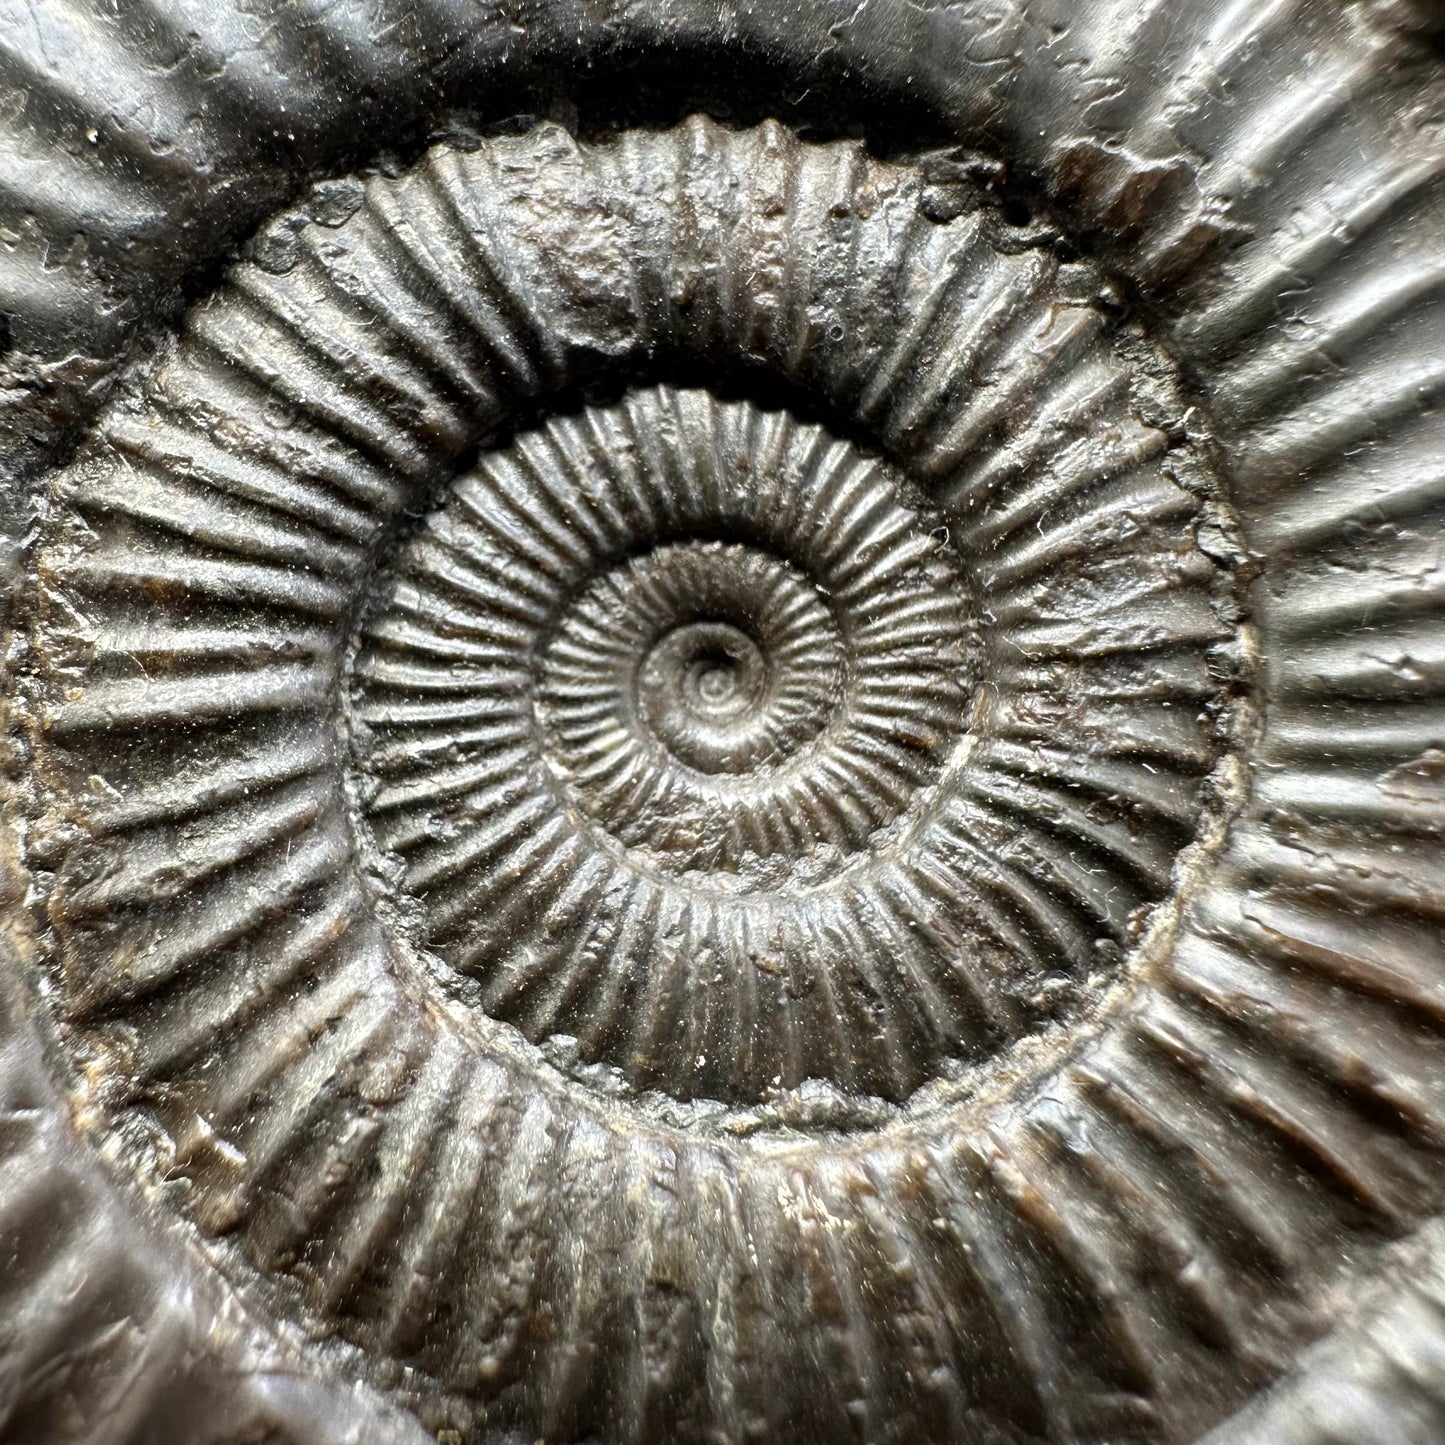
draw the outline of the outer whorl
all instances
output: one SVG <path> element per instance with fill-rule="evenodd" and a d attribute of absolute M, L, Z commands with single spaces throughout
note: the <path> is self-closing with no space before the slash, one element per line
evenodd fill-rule
<path fill-rule="evenodd" d="M 823 119 L 742 85 L 736 124 L 632 114 L 467 125 L 445 66 L 401 110 L 448 118 L 430 139 L 320 99 L 382 85 L 390 51 L 349 34 L 344 5 L 286 41 L 296 129 L 241 155 L 235 216 L 210 209 L 228 170 L 205 107 L 169 143 L 104 163 L 94 194 L 19 170 L 35 218 L 57 232 L 62 195 L 129 228 L 136 257 L 95 220 L 85 256 L 14 312 L 36 367 L 10 453 L 33 471 L 11 641 L 14 1038 L 6 1074 L 26 1182 L 0 1182 L 0 1217 L 37 1269 L 12 1288 L 30 1345 L 0 1336 L 0 1419 L 61 1438 L 151 1439 L 185 1413 L 172 1382 L 188 1357 L 204 1412 L 174 1438 L 401 1438 L 413 1423 L 457 1441 L 1187 1442 L 1294 1368 L 1346 1298 L 1363 1311 L 1320 1350 L 1367 1436 L 1423 1398 L 1360 1364 L 1370 1309 L 1398 1332 L 1425 1307 L 1387 1294 L 1396 1249 L 1429 1294 L 1445 1135 L 1439 963 L 1439 491 L 1425 429 L 1438 385 L 1439 155 L 1425 144 L 1441 95 L 1381 8 L 1336 24 L 1307 2 L 1255 15 L 1093 5 L 1042 34 L 999 20 L 1022 69 L 983 109 L 944 85 L 905 126 L 906 77 L 883 39 L 841 42 L 850 76 L 874 73 L 888 125 L 818 71 Z M 146 249 L 152 195 L 198 260 L 238 246 L 94 397 L 90 364 L 43 362 L 45 347 L 103 347 L 167 290 L 173 261 Z M 1332 1395 L 1307 1366 L 1232 1427 L 1316 1445 Z M 239 39 L 198 30 L 149 110 L 162 130 L 211 44 L 245 71 Z M 1127 85 L 1066 97 L 1073 45 L 1110 35 Z M 1263 59 L 1291 22 L 1333 35 L 1326 77 Z M 917 62 L 922 85 L 997 63 L 974 19 L 953 19 L 975 50 Z M 658 31 L 734 61 L 751 44 L 710 14 Z M 42 1342 L 74 1333 L 105 1363 L 46 1386 Z M 1348 130 L 1368 104 L 1419 123 L 1398 155 Z M 769 53 L 804 76 L 822 54 L 777 6 Z M 124 1217 L 125 1264 L 94 1272 L 108 1211 Z M 444 37 L 429 9 L 403 50 L 409 66 Z M 64 25 L 95 42 L 102 24 L 71 5 Z"/>

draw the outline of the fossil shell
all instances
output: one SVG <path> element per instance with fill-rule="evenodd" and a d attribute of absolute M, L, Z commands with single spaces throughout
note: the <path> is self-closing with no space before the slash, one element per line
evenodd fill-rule
<path fill-rule="evenodd" d="M 1438 438 L 1442 86 L 1409 8 L 1277 4 L 859 12 L 820 47 L 821 13 L 641 10 L 621 23 L 456 18 L 440 3 L 373 32 L 348 5 L 247 34 L 239 10 L 57 8 L 15 52 L 0 109 L 20 216 L 1 233 L 17 384 L 5 451 L 17 477 L 8 677 L 6 1099 L 0 1223 L 14 1258 L 0 1338 L 0 1417 L 18 1438 L 201 1439 L 1177 1441 L 1388 1437 L 1438 1408 L 1421 1352 L 1439 1344 L 1442 1148 Z M 545 120 L 476 90 L 511 65 L 549 76 Z M 586 78 L 604 54 L 637 68 L 639 94 Z"/>

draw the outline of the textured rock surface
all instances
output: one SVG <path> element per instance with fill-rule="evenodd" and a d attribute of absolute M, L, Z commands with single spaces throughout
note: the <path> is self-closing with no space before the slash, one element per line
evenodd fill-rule
<path fill-rule="evenodd" d="M 18 1439 L 1146 1442 L 1437 1438 L 1442 1404 L 1438 1212 L 1445 1203 L 1440 415 L 1444 88 L 1429 10 L 1401 4 L 1134 4 L 572 9 L 87 5 L 0 6 L 0 448 L 8 473 L 5 1016 L 0 1022 L 0 1432 Z"/>

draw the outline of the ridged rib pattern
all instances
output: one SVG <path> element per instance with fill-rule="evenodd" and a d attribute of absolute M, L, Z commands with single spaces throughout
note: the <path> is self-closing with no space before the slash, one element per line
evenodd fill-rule
<path fill-rule="evenodd" d="M 693 391 L 650 390 L 535 432 L 483 460 L 407 547 L 366 630 L 356 714 L 375 787 L 367 805 L 381 846 L 404 857 L 406 886 L 424 900 L 427 944 L 480 984 L 479 1005 L 536 1038 L 575 1036 L 581 1055 L 676 1096 L 752 1100 L 812 1078 L 892 1099 L 1067 1012 L 1106 944 L 1125 944 L 1128 909 L 1160 895 L 1195 806 L 1187 783 L 1211 759 L 1205 730 L 1192 752 L 1156 751 L 1152 775 L 1117 757 L 1098 759 L 1098 733 L 1136 700 L 1128 673 L 1163 666 L 1168 685 L 1153 707 L 1208 707 L 1212 692 L 1201 654 L 1222 631 L 1209 615 L 1211 567 L 1195 568 L 1165 529 L 1097 557 L 1077 553 L 1112 503 L 1091 496 L 1051 539 L 1034 527 L 1019 550 L 995 517 L 987 562 L 955 552 L 943 514 L 908 496 L 902 479 L 813 427 Z M 1037 608 L 1040 549 L 1099 595 L 1082 644 L 1073 620 L 1051 635 Z M 1125 559 L 1147 573 L 1148 593 L 1176 582 L 1147 636 L 1124 635 L 1138 598 L 1111 589 Z M 1073 804 L 1069 790 L 1116 796 L 1132 773 L 1144 779 L 1127 816 Z M 1067 700 L 1050 686 L 1069 661 L 1094 683 L 1090 695 Z M 987 627 L 971 600 L 980 566 L 990 581 L 1008 569 L 1013 586 L 986 594 Z M 700 691 L 710 676 L 726 691 L 712 702 Z"/>
<path fill-rule="evenodd" d="M 930 222 L 905 176 L 848 147 L 799 147 L 775 127 L 738 138 L 696 124 L 671 142 L 715 193 L 700 218 L 660 191 L 652 226 L 614 212 L 569 234 L 566 256 L 527 250 L 527 214 L 598 216 L 597 198 L 637 195 L 639 141 L 583 149 L 552 131 L 543 154 L 441 151 L 405 180 L 339 188 L 310 203 L 324 223 L 284 223 L 188 329 L 144 396 L 107 414 L 103 446 L 68 477 L 47 534 L 43 769 L 57 800 L 32 839 L 62 951 L 60 1000 L 103 1104 L 161 1127 L 166 1167 L 190 1182 L 192 1212 L 339 1330 L 487 1402 L 487 1422 L 562 1437 L 1174 1440 L 1281 1367 L 1345 1268 L 1440 1204 L 1439 790 L 1438 425 L 1440 166 L 1433 108 L 1396 72 L 1384 10 L 1281 3 L 1059 7 L 1047 67 L 989 66 L 1050 11 L 1007 12 L 987 35 L 919 11 L 953 115 L 987 115 L 1082 229 L 1100 225 L 1208 393 L 1244 537 L 1262 570 L 1249 598 L 1266 662 L 1258 786 L 1194 900 L 1164 929 L 1097 1033 L 1024 1055 L 1015 1091 L 871 1116 L 886 1128 L 837 1143 L 825 1123 L 859 1121 L 801 1090 L 779 1109 L 822 1137 L 782 1144 L 698 1131 L 696 1110 L 631 1128 L 496 1036 L 397 987 L 392 937 L 372 919 L 374 884 L 356 878 L 335 715 L 344 643 L 376 552 L 472 449 L 576 383 L 726 347 L 739 369 L 800 390 L 835 430 L 871 439 L 945 517 L 986 625 L 1018 630 L 1017 706 L 973 752 L 987 850 L 1013 863 L 1000 916 L 1031 938 L 1086 897 L 1103 913 L 1048 943 L 1058 953 L 1123 938 L 1197 826 L 1193 784 L 1215 765 L 1219 730 L 1206 711 L 1232 666 L 1212 554 L 1234 552 L 1187 452 L 1188 409 L 1093 304 L 1094 275 L 998 232 L 984 211 Z M 302 132 L 331 98 L 277 83 L 265 57 L 320 46 L 359 93 L 385 60 L 344 8 L 287 17 L 259 49 L 224 6 L 191 12 L 195 53 L 133 104 L 144 26 L 120 24 L 126 63 L 109 68 L 109 23 L 70 20 L 76 79 L 36 75 L 48 90 L 114 85 L 117 116 L 177 117 L 206 55 L 239 52 L 219 81 L 270 123 L 281 90 Z M 134 134 L 144 184 L 115 197 L 76 160 L 14 182 L 54 235 L 78 212 L 131 237 L 173 160 Z M 1105 697 L 1085 766 L 1050 757 L 1027 728 Z M 1079 620 L 1101 585 L 1076 567 L 1078 528 L 1119 565 L 1100 622 Z M 723 258 L 714 272 L 651 269 L 639 237 Z M 48 247 L 27 229 L 0 260 L 24 282 Z M 1054 853 L 1009 857 L 1023 820 L 1043 819 Z M 1136 892 L 1090 884 L 1098 851 L 1119 877 L 1127 839 Z M 1073 800 L 1118 749 L 1101 812 Z M 105 297 L 102 271 L 77 266 L 76 295 Z M 415 21 L 435 41 L 453 12 L 432 4 Z M 34 310 L 82 308 L 37 288 Z M 1158 655 L 1131 655 L 1157 625 Z"/>

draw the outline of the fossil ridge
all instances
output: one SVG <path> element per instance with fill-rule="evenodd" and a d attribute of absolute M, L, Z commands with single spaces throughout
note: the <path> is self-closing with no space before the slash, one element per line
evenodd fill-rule
<path fill-rule="evenodd" d="M 0 209 L 14 519 L 8 677 L 6 1126 L 0 1220 L 14 1257 L 0 1337 L 0 1428 L 48 1439 L 398 1438 L 414 1418 L 439 1439 L 1109 1441 L 1328 1439 L 1343 1411 L 1361 1439 L 1437 1409 L 1421 1350 L 1440 1333 L 1431 1265 L 1440 1195 L 1438 602 L 1439 83 L 1410 7 L 1300 3 L 864 8 L 849 19 L 793 8 L 465 18 L 438 2 L 405 17 L 140 6 L 35 8 L 3 60 Z M 173 1382 L 188 1357 L 202 1407 L 187 1414 Z"/>

